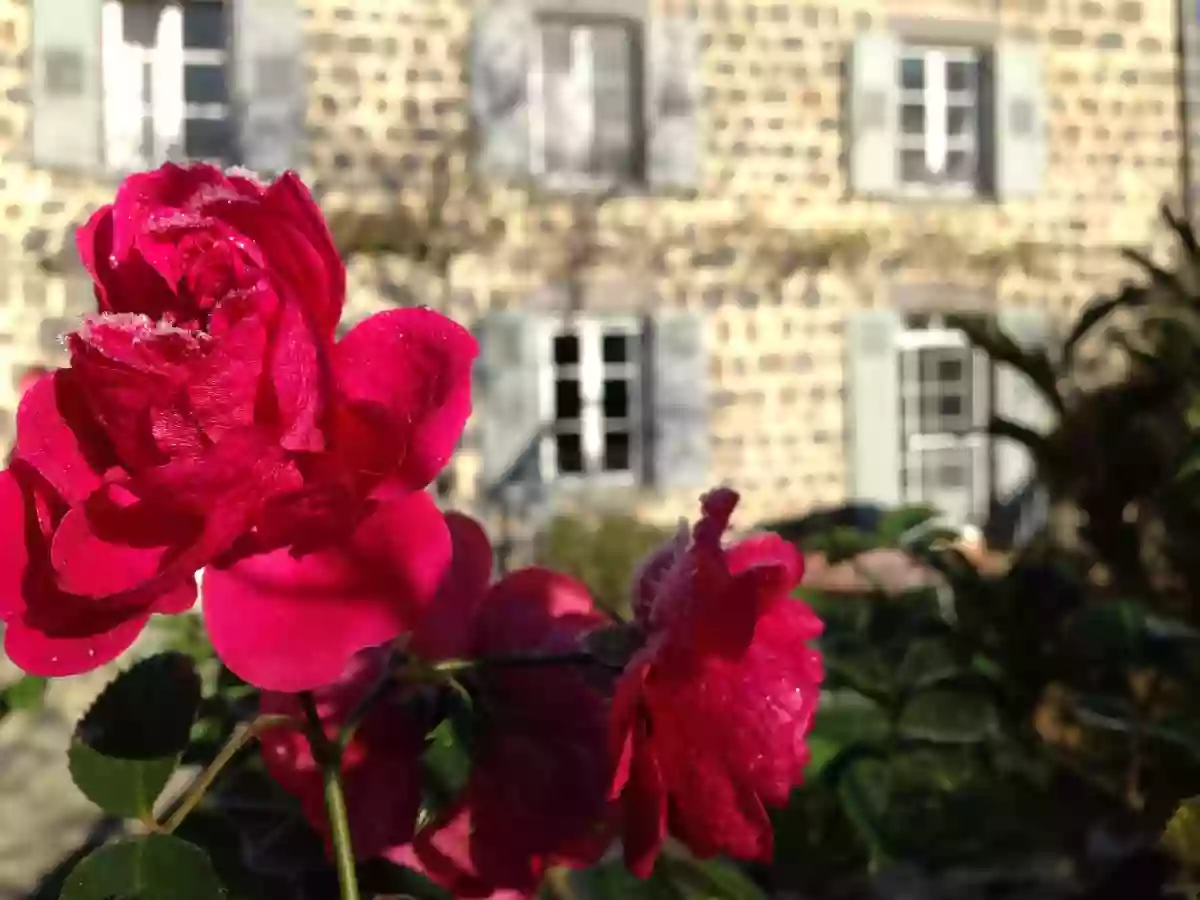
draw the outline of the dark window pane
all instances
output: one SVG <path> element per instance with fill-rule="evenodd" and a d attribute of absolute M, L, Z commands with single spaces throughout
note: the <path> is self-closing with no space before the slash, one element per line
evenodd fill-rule
<path fill-rule="evenodd" d="M 901 181 L 910 184 L 919 184 L 927 181 L 927 173 L 923 150 L 903 150 L 900 155 Z"/>
<path fill-rule="evenodd" d="M 624 432 L 606 432 L 604 443 L 604 457 L 603 466 L 606 471 L 628 471 L 631 467 L 631 439 L 629 434 Z"/>
<path fill-rule="evenodd" d="M 953 106 L 948 109 L 947 129 L 950 136 L 968 135 L 974 131 L 974 124 L 975 110 L 964 106 Z"/>
<path fill-rule="evenodd" d="M 910 57 L 902 60 L 900 66 L 901 87 L 907 90 L 921 90 L 924 86 L 924 63 L 922 58 L 916 57 Z"/>
<path fill-rule="evenodd" d="M 558 467 L 558 471 L 563 474 L 576 474 L 584 472 L 584 468 L 581 437 L 577 434 L 562 434 L 555 436 L 556 443 Z"/>
<path fill-rule="evenodd" d="M 905 104 L 901 110 L 901 127 L 903 132 L 907 134 L 919 135 L 924 133 L 925 123 L 925 111 L 922 105 Z"/>
<path fill-rule="evenodd" d="M 957 419 L 962 416 L 963 408 L 962 396 L 955 394 L 949 394 L 940 398 L 939 405 L 939 415 L 945 419 Z M 949 427 L 954 423 L 946 423 Z"/>
<path fill-rule="evenodd" d="M 188 158 L 195 159 L 220 160 L 228 157 L 231 149 L 231 125 L 227 119 L 204 119 L 190 118 L 185 121 L 185 153 Z"/>
<path fill-rule="evenodd" d="M 604 382 L 603 406 L 605 418 L 614 419 L 624 419 L 630 416 L 630 394 L 628 381 L 624 379 L 609 379 Z"/>
<path fill-rule="evenodd" d="M 555 365 L 573 365 L 579 363 L 579 342 L 577 336 L 569 334 L 556 336 L 553 342 L 553 357 Z"/>
<path fill-rule="evenodd" d="M 602 358 L 604 363 L 623 363 L 629 361 L 629 337 L 624 334 L 607 334 L 603 336 L 602 349 Z"/>
<path fill-rule="evenodd" d="M 205 65 L 187 64 L 184 69 L 184 90 L 185 102 L 189 104 L 223 104 L 228 102 L 228 84 L 224 67 L 219 65 Z"/>
<path fill-rule="evenodd" d="M 946 382 L 956 382 L 961 381 L 964 377 L 964 360 L 955 358 L 943 358 L 936 361 L 936 377 L 939 381 Z"/>
<path fill-rule="evenodd" d="M 185 3 L 183 10 L 183 44 L 186 49 L 221 49 L 225 47 L 225 35 L 224 12 L 221 3 L 197 1 Z"/>
<path fill-rule="evenodd" d="M 948 61 L 947 66 L 947 89 L 951 91 L 963 91 L 972 89 L 974 85 L 974 66 L 968 61 Z"/>
<path fill-rule="evenodd" d="M 557 380 L 555 387 L 555 419 L 578 419 L 581 412 L 580 383 L 576 380 Z"/>
<path fill-rule="evenodd" d="M 953 150 L 948 152 L 946 164 L 946 175 L 954 181 L 971 181 L 975 176 L 976 172 L 975 159 L 971 152 Z"/>

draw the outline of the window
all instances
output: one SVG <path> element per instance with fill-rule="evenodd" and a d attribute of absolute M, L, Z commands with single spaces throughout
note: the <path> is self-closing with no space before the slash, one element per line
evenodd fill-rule
<path fill-rule="evenodd" d="M 990 368 L 985 354 L 971 347 L 962 332 L 942 326 L 936 317 L 912 320 L 900 336 L 900 370 L 902 446 L 902 497 L 904 502 L 929 504 L 943 511 L 955 524 L 983 524 L 988 511 L 990 463 L 985 429 L 989 421 L 991 403 Z"/>
<path fill-rule="evenodd" d="M 634 23 L 621 20 L 550 17 L 540 20 L 529 78 L 531 105 L 531 171 L 554 183 L 580 185 L 636 181 L 643 177 L 644 140 L 641 119 L 641 58 L 640 31 Z"/>
<path fill-rule="evenodd" d="M 968 194 L 978 190 L 980 167 L 980 56 L 977 50 L 965 47 L 952 48 L 910 45 L 900 50 L 898 78 L 900 85 L 899 181 L 906 189 Z"/>
<path fill-rule="evenodd" d="M 638 441 L 640 365 L 640 335 L 634 323 L 583 320 L 553 325 L 546 335 L 543 396 L 545 400 L 544 419 L 552 424 L 544 439 L 541 453 L 545 471 L 552 477 L 604 476 L 619 480 L 631 478 L 638 469 Z"/>
<path fill-rule="evenodd" d="M 230 103 L 229 55 L 227 43 L 226 10 L 220 0 L 184 0 L 175 3 L 158 0 L 104 0 L 102 30 L 106 152 L 108 166 L 118 169 L 148 168 L 169 159 L 190 159 L 222 163 L 230 161 L 233 142 Z"/>

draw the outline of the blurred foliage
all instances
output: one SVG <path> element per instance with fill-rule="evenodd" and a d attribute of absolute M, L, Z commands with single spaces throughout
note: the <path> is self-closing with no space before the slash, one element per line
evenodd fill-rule
<path fill-rule="evenodd" d="M 551 520 L 536 541 L 535 558 L 536 564 L 569 574 L 588 586 L 597 602 L 603 609 L 622 617 L 628 617 L 630 590 L 638 567 L 647 554 L 672 536 L 672 531 L 643 522 L 632 516 L 620 514 L 606 514 L 591 518 L 562 516 Z"/>

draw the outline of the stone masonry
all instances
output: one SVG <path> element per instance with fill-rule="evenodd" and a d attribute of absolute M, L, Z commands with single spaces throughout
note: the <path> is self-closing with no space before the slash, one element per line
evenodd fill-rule
<path fill-rule="evenodd" d="M 744 492 L 746 520 L 789 513 L 846 496 L 843 321 L 848 311 L 889 302 L 889 283 L 911 279 L 970 283 L 987 278 L 1001 306 L 1044 310 L 1062 322 L 1096 291 L 1112 289 L 1128 273 L 1117 252 L 1122 246 L 1152 247 L 1157 239 L 1157 204 L 1177 190 L 1179 149 L 1174 16 L 1166 0 L 654 0 L 695 17 L 703 30 L 702 186 L 695 197 L 627 197 L 607 204 L 600 218 L 600 235 L 658 234 L 672 249 L 643 275 L 661 300 L 709 312 L 712 324 L 712 481 L 727 481 Z M 913 17 L 990 25 L 1002 35 L 1033 39 L 1044 49 L 1048 97 L 1048 172 L 1042 196 L 1026 201 L 887 202 L 852 199 L 847 188 L 841 118 L 843 57 L 854 34 L 877 23 Z M 309 88 L 305 176 L 333 220 L 349 232 L 372 213 L 422 205 L 431 158 L 468 127 L 465 50 L 472 16 L 472 0 L 304 0 Z M 0 439 L 11 440 L 16 382 L 26 367 L 60 360 L 60 334 L 73 326 L 91 298 L 72 267 L 71 230 L 113 193 L 113 184 L 41 172 L 28 164 L 30 0 L 0 0 Z M 350 318 L 403 302 L 429 302 L 468 322 L 488 307 L 518 304 L 546 278 L 547 260 L 560 253 L 569 217 L 566 204 L 494 186 L 481 203 L 508 225 L 505 237 L 491 252 L 459 255 L 444 281 L 392 255 L 350 255 Z M 798 273 L 777 290 L 753 263 L 757 240 L 752 234 L 738 245 L 703 249 L 699 235 L 730 230 L 747 215 L 775 227 L 814 233 L 869 233 L 877 245 L 852 264 Z M 1037 268 L 1003 265 L 988 273 L 953 271 L 945 253 L 917 254 L 901 271 L 880 263 L 883 244 L 943 247 L 945 239 L 966 242 L 985 251 L 1026 242 L 1046 250 Z M 694 491 L 646 499 L 646 512 L 673 516 L 692 510 Z M 467 500 L 476 464 L 468 441 L 455 466 Z M 477 204 L 458 211 L 459 223 L 479 221 L 486 212 Z M 594 274 L 601 303 L 610 272 Z M 463 181 L 467 162 L 455 156 L 451 171 Z"/>

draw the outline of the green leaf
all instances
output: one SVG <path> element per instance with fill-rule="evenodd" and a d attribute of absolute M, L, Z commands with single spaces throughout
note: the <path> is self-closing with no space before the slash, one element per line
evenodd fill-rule
<path fill-rule="evenodd" d="M 155 801 L 170 778 L 189 739 L 189 735 L 200 701 L 200 681 L 191 658 L 179 653 L 163 653 L 141 661 L 110 683 L 77 725 L 67 756 L 73 781 L 85 795 L 109 814 L 131 818 L 145 818 L 152 815 Z"/>
<path fill-rule="evenodd" d="M 7 687 L 0 691 L 0 716 L 17 711 L 35 711 L 41 708 L 48 683 L 48 679 L 35 676 L 25 676 Z"/>
<path fill-rule="evenodd" d="M 664 855 L 655 874 L 664 876 L 685 889 L 687 896 L 709 900 L 765 900 L 765 895 L 759 887 L 736 866 L 719 860 L 700 860 L 675 856 Z"/>
<path fill-rule="evenodd" d="M 447 715 L 427 733 L 425 747 L 421 760 L 424 794 L 422 805 L 418 820 L 418 829 L 423 828 L 435 819 L 440 812 L 458 799 L 466 788 L 472 769 L 472 756 L 477 726 L 474 707 L 463 693 L 450 694 L 450 709 Z"/>
<path fill-rule="evenodd" d="M 227 896 L 206 854 L 196 846 L 169 835 L 156 834 L 141 838 L 121 841 L 103 846 L 84 859 L 67 878 L 59 900 L 218 900 Z"/>
<path fill-rule="evenodd" d="M 975 743 L 984 741 L 998 734 L 1000 729 L 1000 720 L 994 704 L 985 696 L 979 692 L 945 688 L 936 688 L 914 696 L 903 709 L 897 726 L 902 736 L 939 743 L 954 744 Z"/>
<path fill-rule="evenodd" d="M 923 689 L 955 676 L 962 670 L 944 641 L 933 638 L 916 640 L 908 647 L 896 673 L 897 680 L 907 689 L 914 690 Z"/>
<path fill-rule="evenodd" d="M 808 740 L 811 756 L 807 771 L 809 777 L 816 777 L 847 748 L 880 740 L 887 735 L 889 727 L 886 712 L 878 703 L 853 690 L 843 689 L 823 692 L 813 728 Z"/>

